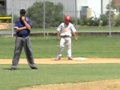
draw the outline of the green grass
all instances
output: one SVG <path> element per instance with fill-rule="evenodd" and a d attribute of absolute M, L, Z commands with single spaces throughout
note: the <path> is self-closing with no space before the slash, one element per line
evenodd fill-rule
<path fill-rule="evenodd" d="M 120 64 L 86 64 L 64 65 L 61 64 L 57 65 L 38 65 L 39 70 L 33 70 L 29 69 L 28 65 L 19 65 L 19 66 L 18 70 L 14 71 L 12 71 L 8 70 L 9 66 L 10 65 L 0 65 L 0 78 L 1 80 L 0 85 L 0 89 L 3 90 L 18 90 L 18 88 L 25 87 L 25 86 L 38 85 L 48 84 L 61 83 L 71 83 L 84 82 L 100 80 L 120 79 L 120 72 L 119 67 L 120 69 Z"/>
<path fill-rule="evenodd" d="M 15 71 L 11 71 L 7 69 L 11 66 L 9 65 L 0 65 L 0 81 L 1 79 L 0 85 L 0 89 L 3 90 L 17 90 L 22 87 L 34 85 L 52 84 L 57 83 L 72 83 L 83 82 L 99 80 L 105 80 L 116 79 L 120 79 L 120 72 L 119 67 L 120 69 L 120 64 L 84 64 L 66 65 L 62 64 L 56 65 L 43 65 L 39 64 L 38 67 L 40 69 L 36 70 L 32 70 L 27 66 L 29 65 L 19 65 L 18 67 L 19 69 Z M 120 36 L 111 36 L 113 37 L 105 36 L 95 36 L 97 35 L 91 36 L 88 35 L 88 36 L 84 35 L 86 36 L 79 36 L 78 42 L 73 39 L 72 45 L 73 55 L 75 57 L 120 57 Z M 41 58 L 52 57 L 56 57 L 58 48 L 59 46 L 59 41 L 55 39 L 57 38 L 55 37 L 45 37 L 39 36 L 41 37 L 37 37 L 31 36 L 33 52 L 35 58 Z M 11 58 L 12 60 L 14 48 L 15 38 L 11 37 L 0 37 L 1 38 L 0 43 L 0 58 Z M 25 54 L 22 52 L 21 58 L 25 58 Z M 64 49 L 63 57 L 66 57 L 66 52 Z"/>
<path fill-rule="evenodd" d="M 120 49 L 120 43 L 119 36 L 114 36 L 110 37 L 104 36 L 88 36 L 84 37 L 86 36 L 81 37 L 83 36 L 79 37 L 80 38 L 79 41 L 73 43 L 73 47 L 74 45 L 73 49 L 73 51 L 74 49 L 73 54 L 75 54 L 75 56 L 79 56 L 92 57 L 120 57 L 120 52 L 119 47 Z M 79 47 L 79 48 L 77 47 L 78 45 Z"/>
<path fill-rule="evenodd" d="M 76 26 L 77 31 L 80 32 L 120 32 L 120 27 L 112 27 L 110 31 L 109 28 L 109 26 L 97 27 L 99 26 Z M 46 32 L 44 33 L 54 32 L 55 34 L 57 27 L 52 27 L 50 28 L 44 28 L 46 29 L 40 28 L 32 28 L 31 33 L 39 33 L 44 32 L 42 33 Z M 1 30 L 0 28 L 0 31 L 12 31 L 10 29 L 6 30 Z"/>
<path fill-rule="evenodd" d="M 113 37 L 105 36 L 91 36 L 88 35 L 84 36 L 79 36 L 79 38 L 76 42 L 73 38 L 72 47 L 73 53 L 73 57 L 108 57 L 119 58 L 120 56 L 120 36 L 111 36 Z M 35 58 L 47 58 L 52 57 L 52 58 L 56 57 L 59 46 L 59 39 L 58 41 L 54 35 L 54 37 L 48 36 L 49 37 L 45 37 L 39 36 L 41 37 L 36 37 L 32 36 L 31 38 L 32 42 L 32 46 L 33 52 Z M 1 38 L 0 43 L 0 58 L 12 58 L 13 56 L 14 48 L 15 38 L 9 37 L 0 37 Z M 63 57 L 66 57 L 66 47 L 63 52 Z M 25 58 L 24 49 L 21 56 L 21 58 Z"/>
<path fill-rule="evenodd" d="M 78 30 L 76 31 L 81 32 L 109 32 L 110 31 L 108 26 L 101 27 L 95 26 L 80 26 L 75 28 Z M 40 28 L 34 28 L 32 29 L 32 33 L 39 32 L 56 32 L 56 28 L 58 27 L 52 27 L 50 28 L 44 28 L 46 29 Z M 111 31 L 120 31 L 120 27 L 113 27 L 112 26 Z"/>

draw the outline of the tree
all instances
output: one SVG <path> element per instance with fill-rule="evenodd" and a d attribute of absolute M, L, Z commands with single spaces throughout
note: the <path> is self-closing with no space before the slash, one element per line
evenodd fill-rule
<path fill-rule="evenodd" d="M 117 12 L 119 12 L 120 15 L 120 5 L 117 1 L 116 3 L 116 0 L 112 0 L 111 5 L 111 6 L 114 10 L 115 8 Z"/>
<path fill-rule="evenodd" d="M 113 0 L 110 2 L 111 3 L 106 6 L 108 7 L 105 7 L 109 10 L 106 12 L 106 15 L 109 16 L 110 10 L 111 10 L 111 18 L 112 25 L 118 26 L 119 25 L 120 25 L 119 21 L 120 23 L 120 16 L 119 18 L 120 15 L 119 15 L 117 15 L 116 12 L 119 12 L 119 14 L 120 14 L 119 9 L 120 7 L 114 0 Z M 110 8 L 110 6 L 111 4 L 111 9 Z"/>
<path fill-rule="evenodd" d="M 51 2 L 46 1 L 45 4 L 45 18 L 46 22 L 45 20 L 46 27 L 50 27 L 57 26 L 59 22 L 60 23 L 63 19 L 63 5 L 61 3 L 55 4 Z M 44 2 L 36 2 L 29 8 L 28 8 L 27 12 L 28 10 L 28 16 L 32 19 L 33 23 L 33 26 L 36 27 L 42 27 L 43 25 L 43 6 Z"/>

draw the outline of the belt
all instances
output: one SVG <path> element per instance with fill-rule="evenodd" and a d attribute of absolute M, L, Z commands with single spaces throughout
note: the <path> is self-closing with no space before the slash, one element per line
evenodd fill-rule
<path fill-rule="evenodd" d="M 25 38 L 29 36 L 30 35 L 24 36 L 18 36 L 17 34 L 17 37 Z"/>
<path fill-rule="evenodd" d="M 68 35 L 63 35 L 65 36 L 60 36 L 63 38 L 71 37 Z"/>

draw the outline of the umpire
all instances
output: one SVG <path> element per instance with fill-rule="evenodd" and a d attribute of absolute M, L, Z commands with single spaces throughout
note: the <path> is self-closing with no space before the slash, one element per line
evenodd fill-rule
<path fill-rule="evenodd" d="M 21 9 L 20 12 L 20 16 L 15 23 L 15 27 L 14 28 L 16 32 L 16 39 L 15 43 L 14 56 L 12 61 L 12 65 L 10 69 L 11 70 L 16 70 L 17 68 L 17 67 L 21 53 L 23 46 L 24 48 L 24 49 L 27 59 L 29 65 L 31 69 L 37 69 L 36 65 L 35 65 L 32 53 L 31 42 L 30 38 L 29 36 L 32 25 L 31 21 L 27 16 L 26 18 L 26 13 L 25 9 Z"/>

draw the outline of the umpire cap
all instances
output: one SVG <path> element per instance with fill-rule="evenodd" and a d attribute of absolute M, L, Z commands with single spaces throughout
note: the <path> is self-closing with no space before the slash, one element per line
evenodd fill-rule
<path fill-rule="evenodd" d="M 26 14 L 26 10 L 24 9 L 20 9 L 20 15 L 24 16 Z"/>

